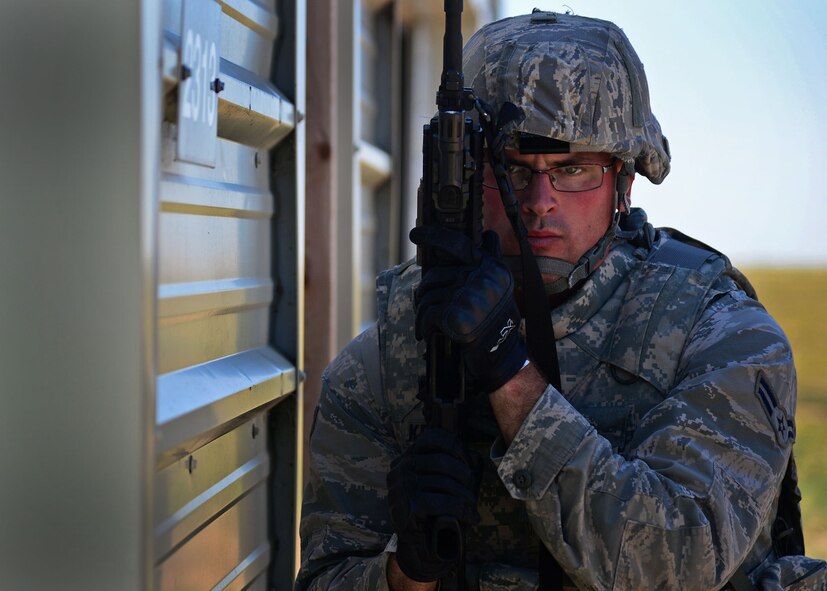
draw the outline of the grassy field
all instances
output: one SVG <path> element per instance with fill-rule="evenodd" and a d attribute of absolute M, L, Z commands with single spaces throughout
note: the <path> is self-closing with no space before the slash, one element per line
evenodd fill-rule
<path fill-rule="evenodd" d="M 797 433 L 795 452 L 803 498 L 802 509 L 807 550 L 808 555 L 827 559 L 827 368 L 827 273 L 827 269 L 777 269 L 743 268 L 756 290 L 759 298 L 785 331 L 792 344 L 798 375 L 798 403 L 796 415 Z"/>

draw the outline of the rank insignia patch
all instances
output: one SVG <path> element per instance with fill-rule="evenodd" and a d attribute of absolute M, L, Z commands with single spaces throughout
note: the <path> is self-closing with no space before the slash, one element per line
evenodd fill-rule
<path fill-rule="evenodd" d="M 761 402 L 767 416 L 775 432 L 776 438 L 780 445 L 784 447 L 795 440 L 795 427 L 794 422 L 780 406 L 778 400 L 763 373 L 759 372 L 756 380 L 755 393 Z"/>

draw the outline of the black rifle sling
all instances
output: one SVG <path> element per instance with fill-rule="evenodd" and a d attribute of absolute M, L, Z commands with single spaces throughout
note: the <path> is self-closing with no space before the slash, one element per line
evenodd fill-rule
<path fill-rule="evenodd" d="M 561 380 L 552 320 L 541 276 L 526 239 L 524 227 L 520 219 L 520 226 L 523 226 L 523 235 L 520 239 L 520 244 L 523 272 L 523 293 L 526 322 L 526 340 L 530 358 L 535 362 L 548 382 L 562 393 Z M 539 542 L 539 591 L 554 591 L 562 589 L 564 573 L 557 561 L 553 558 L 544 544 Z"/>
<path fill-rule="evenodd" d="M 773 543 L 777 556 L 806 555 L 805 549 L 800 507 L 802 496 L 798 484 L 798 476 L 793 451 L 791 451 L 785 475 L 782 481 L 778 507 L 772 533 Z"/>
<path fill-rule="evenodd" d="M 519 213 L 519 204 L 515 196 L 511 180 L 505 169 L 504 147 L 506 138 L 502 128 L 519 115 L 518 108 L 511 103 L 505 103 L 495 121 L 489 106 L 477 98 L 478 108 L 482 109 L 484 122 L 483 126 L 489 148 L 489 158 L 498 186 L 505 211 L 519 242 L 522 272 L 523 305 L 526 324 L 526 342 L 531 360 L 535 363 L 545 379 L 557 389 L 561 389 L 560 371 L 555 342 L 552 319 L 540 272 L 527 239 L 527 232 Z"/>
<path fill-rule="evenodd" d="M 537 264 L 527 240 L 527 234 L 521 219 L 515 216 L 520 228 L 519 233 L 523 280 L 523 299 L 526 324 L 526 342 L 530 357 L 538 366 L 541 373 L 558 391 L 562 393 L 560 372 L 552 319 L 548 301 Z M 538 591 L 557 591 L 563 588 L 564 573 L 541 540 L 539 547 L 539 582 Z"/>
<path fill-rule="evenodd" d="M 526 341 L 529 357 L 546 380 L 561 392 L 561 379 L 552 319 L 540 272 L 527 239 L 527 232 L 519 214 L 519 207 L 510 178 L 506 172 L 504 152 L 506 137 L 502 130 L 505 125 L 519 116 L 519 110 L 511 103 L 505 103 L 495 119 L 492 108 L 478 99 L 477 106 L 481 116 L 489 149 L 489 156 L 506 214 L 519 241 L 522 267 L 523 310 L 525 319 Z M 556 591 L 562 589 L 564 572 L 541 541 L 539 547 L 539 591 Z"/>

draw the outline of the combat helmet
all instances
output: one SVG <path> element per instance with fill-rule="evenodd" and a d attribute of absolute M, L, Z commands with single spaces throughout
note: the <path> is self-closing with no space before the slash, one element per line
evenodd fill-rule
<path fill-rule="evenodd" d="M 587 276 L 605 254 L 615 236 L 629 185 L 629 176 L 634 170 L 656 184 L 661 183 L 670 170 L 669 146 L 650 107 L 648 84 L 642 63 L 622 30 L 608 21 L 574 15 L 535 10 L 532 14 L 503 19 L 484 26 L 467 43 L 463 53 L 463 71 L 466 85 L 471 87 L 476 96 L 496 108 L 508 102 L 517 106 L 522 115 L 502 128 L 508 137 L 507 145 L 525 152 L 603 152 L 611 154 L 625 163 L 618 178 L 616 212 L 613 223 L 604 236 L 576 265 L 556 259 L 537 257 L 542 272 L 563 276 L 568 287 Z M 559 283 L 552 291 L 560 291 Z"/>

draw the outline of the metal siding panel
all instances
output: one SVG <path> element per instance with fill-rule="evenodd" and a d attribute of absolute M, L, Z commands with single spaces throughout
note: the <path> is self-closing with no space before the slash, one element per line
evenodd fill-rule
<path fill-rule="evenodd" d="M 222 167 L 205 175 L 203 166 L 190 171 L 180 163 L 174 168 L 178 172 L 165 172 L 162 180 L 160 234 L 161 248 L 159 302 L 159 373 L 165 373 L 267 344 L 267 309 L 273 296 L 269 250 L 272 197 L 266 187 L 265 171 L 256 171 L 256 153 L 249 148 L 221 141 Z M 180 172 L 195 172 L 203 176 L 184 175 Z"/>
<path fill-rule="evenodd" d="M 296 390 L 296 373 L 294 367 L 283 357 L 268 347 L 262 347 L 217 360 L 160 376 L 157 384 L 156 431 L 159 469 L 165 465 L 170 457 L 191 452 L 230 429 L 243 417 Z"/>
<path fill-rule="evenodd" d="M 219 140 L 216 166 L 212 168 L 181 162 L 175 160 L 175 148 L 176 134 L 174 124 L 166 123 L 163 130 L 163 144 L 162 161 L 164 175 L 177 175 L 194 179 L 211 180 L 220 183 L 228 183 L 243 186 L 254 192 L 265 192 L 269 191 L 266 161 L 266 154 L 251 146 Z"/>
<path fill-rule="evenodd" d="M 157 589 L 264 589 L 271 552 L 267 534 L 275 516 L 268 514 L 267 491 L 274 450 L 266 445 L 269 408 L 298 390 L 296 366 L 271 347 L 284 347 L 285 335 L 271 333 L 273 326 L 296 326 L 295 308 L 283 310 L 274 303 L 276 276 L 280 289 L 295 290 L 298 285 L 298 269 L 278 270 L 274 253 L 295 248 L 296 234 L 274 232 L 274 197 L 271 188 L 272 169 L 267 150 L 295 134 L 297 108 L 271 80 L 274 69 L 274 44 L 280 31 L 275 1 L 221 0 L 219 76 L 225 87 L 219 95 L 215 167 L 200 166 L 175 160 L 177 119 L 182 0 L 165 0 L 162 67 L 166 97 L 158 233 L 158 367 L 156 417 L 155 580 Z M 297 190 L 280 195 L 279 209 L 297 209 L 301 193 Z M 273 435 L 281 442 L 295 439 L 298 429 L 287 422 Z M 285 498 L 275 505 L 276 516 L 290 513 L 297 499 Z M 296 167 L 290 174 L 294 185 L 303 182 Z M 283 31 L 288 45 L 293 22 Z"/>
<path fill-rule="evenodd" d="M 255 73 L 264 81 L 269 78 L 272 61 L 272 47 L 277 38 L 279 20 L 272 7 L 268 8 L 250 0 L 218 0 L 222 10 L 221 21 L 221 38 L 220 55 L 225 59 Z M 180 36 L 181 28 L 182 0 L 166 0 L 164 7 L 165 28 L 175 35 Z"/>
<path fill-rule="evenodd" d="M 254 487 L 264 482 L 269 473 L 265 423 L 264 415 L 260 415 L 188 455 L 180 455 L 178 460 L 158 472 L 156 480 L 156 491 L 154 511 L 156 524 L 154 552 L 155 560 L 159 562 L 196 531 Z"/>
<path fill-rule="evenodd" d="M 245 579 L 236 581 L 224 588 L 228 591 L 268 591 L 267 580 L 266 573 L 262 573 L 249 582 Z M 281 586 L 277 586 L 273 589 L 281 589 Z"/>
<path fill-rule="evenodd" d="M 240 577 L 251 580 L 266 568 L 270 546 L 267 540 L 267 521 L 261 517 L 266 514 L 267 501 L 266 488 L 263 484 L 257 486 L 200 530 L 156 567 L 156 590 L 161 591 L 179 591 L 183 589 L 219 589 L 226 588 Z"/>
<path fill-rule="evenodd" d="M 219 95 L 219 111 L 218 132 L 219 136 L 239 142 L 267 149 L 275 145 L 294 129 L 297 116 L 294 106 L 271 84 L 259 78 L 247 70 L 222 59 L 221 64 L 221 77 L 226 83 L 225 91 Z"/>
<path fill-rule="evenodd" d="M 268 278 L 242 278 L 174 284 L 167 284 L 159 287 L 159 319 L 170 324 L 208 317 L 220 313 L 260 306 L 269 302 L 273 292 L 273 281 Z"/>
<path fill-rule="evenodd" d="M 269 559 L 269 544 L 263 544 L 253 552 L 247 556 L 226 576 L 213 587 L 213 591 L 249 591 L 252 589 L 266 589 L 265 572 Z"/>
<path fill-rule="evenodd" d="M 263 14 L 262 26 L 258 26 L 243 13 L 230 10 L 228 4 L 224 2 L 221 26 L 221 54 L 222 58 L 256 74 L 260 79 L 267 80 L 269 76 L 272 64 L 272 49 L 276 36 L 276 28 L 268 29 L 269 26 L 277 27 L 277 20 L 274 14 L 267 15 Z M 245 8 L 255 7 L 251 2 L 242 2 L 238 1 L 233 3 Z M 265 12 L 256 7 L 259 13 Z M 272 22 L 267 22 L 269 16 Z"/>
<path fill-rule="evenodd" d="M 270 6 L 250 0 L 226 0 L 219 3 L 222 9 L 219 77 L 224 83 L 224 89 L 218 96 L 218 136 L 237 142 L 266 149 L 273 147 L 295 128 L 297 115 L 294 105 L 269 81 L 272 67 L 273 45 L 278 36 L 279 19 Z M 173 121 L 177 112 L 177 96 L 169 93 L 179 82 L 179 49 L 181 42 L 181 0 L 167 0 L 164 10 L 165 23 L 162 72 L 168 97 L 166 117 Z"/>
<path fill-rule="evenodd" d="M 270 268 L 269 255 L 270 226 L 268 221 L 164 212 L 163 205 L 159 231 L 162 248 L 162 257 L 158 264 L 161 283 L 178 283 L 196 281 L 206 281 L 247 277 L 268 277 Z"/>
<path fill-rule="evenodd" d="M 232 313 L 219 310 L 217 315 L 194 319 L 185 319 L 170 325 L 161 319 L 158 330 L 159 342 L 159 370 L 165 373 L 208 362 L 267 344 L 268 307 L 261 307 Z M 264 306 L 270 304 L 268 299 Z"/>

